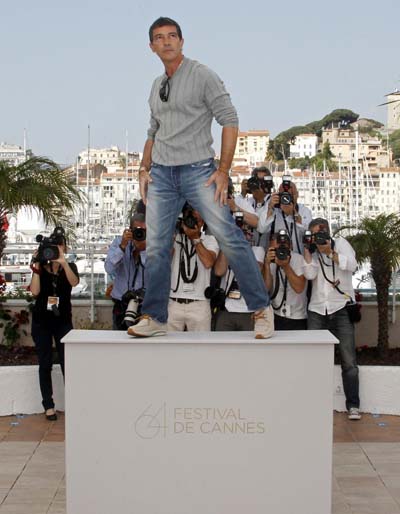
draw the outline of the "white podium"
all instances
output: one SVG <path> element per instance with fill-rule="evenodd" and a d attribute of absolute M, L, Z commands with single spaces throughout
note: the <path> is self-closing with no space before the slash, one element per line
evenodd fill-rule
<path fill-rule="evenodd" d="M 338 341 L 327 331 L 307 331 L 279 332 L 270 340 L 254 340 L 250 332 L 222 332 L 172 333 L 164 337 L 134 340 L 123 332 L 73 330 L 64 339 L 66 346 L 66 466 L 67 514 L 327 514 L 331 513 L 333 345 Z"/>

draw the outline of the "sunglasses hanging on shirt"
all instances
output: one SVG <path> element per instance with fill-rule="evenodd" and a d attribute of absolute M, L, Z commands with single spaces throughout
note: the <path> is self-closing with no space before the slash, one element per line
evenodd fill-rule
<path fill-rule="evenodd" d="M 160 88 L 159 95 L 162 102 L 167 102 L 169 98 L 170 90 L 170 77 L 166 77 L 162 82 Z"/>

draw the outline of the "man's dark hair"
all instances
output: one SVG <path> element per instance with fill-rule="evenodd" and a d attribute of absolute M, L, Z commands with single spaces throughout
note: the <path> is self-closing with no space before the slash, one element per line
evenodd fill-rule
<path fill-rule="evenodd" d="M 314 218 L 309 224 L 309 230 L 316 226 L 324 227 L 324 228 L 328 234 L 330 234 L 330 230 L 329 223 L 326 219 L 322 218 Z"/>
<path fill-rule="evenodd" d="M 154 29 L 166 26 L 175 26 L 179 39 L 182 39 L 182 32 L 180 27 L 178 23 L 172 19 L 167 17 L 159 17 L 158 19 L 154 21 L 152 25 L 150 26 L 149 33 L 150 42 L 153 42 L 153 31 Z"/>

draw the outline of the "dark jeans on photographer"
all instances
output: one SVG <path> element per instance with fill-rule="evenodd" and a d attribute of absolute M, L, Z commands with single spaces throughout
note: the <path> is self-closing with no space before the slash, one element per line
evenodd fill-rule
<path fill-rule="evenodd" d="M 356 360 L 354 326 L 349 317 L 345 307 L 331 314 L 322 315 L 308 310 L 308 330 L 319 330 L 328 329 L 339 341 L 339 349 L 341 358 L 342 378 L 344 391 L 346 399 L 346 407 L 348 411 L 352 407 L 359 408 L 360 403 L 359 396 L 359 372 Z"/>
<path fill-rule="evenodd" d="M 254 324 L 253 313 L 245 312 L 237 312 L 219 311 L 217 314 L 215 326 L 215 331 L 250 331 L 254 330 Z"/>
<path fill-rule="evenodd" d="M 295 319 L 287 318 L 274 314 L 274 318 L 275 330 L 307 330 L 307 319 Z"/>
<path fill-rule="evenodd" d="M 55 320 L 48 325 L 44 326 L 38 323 L 32 322 L 32 327 L 31 334 L 35 345 L 39 363 L 39 379 L 42 398 L 42 404 L 45 410 L 54 408 L 52 381 L 51 375 L 53 362 L 53 340 L 54 338 L 56 348 L 58 355 L 62 372 L 64 377 L 64 345 L 61 340 L 73 327 L 71 322 L 65 323 Z"/>
<path fill-rule="evenodd" d="M 112 327 L 113 330 L 121 330 L 119 331 L 125 330 L 126 332 L 126 328 L 123 324 L 126 308 L 126 304 L 119 300 L 114 300 L 113 298 L 113 304 L 114 302 L 112 313 L 113 326 Z"/>

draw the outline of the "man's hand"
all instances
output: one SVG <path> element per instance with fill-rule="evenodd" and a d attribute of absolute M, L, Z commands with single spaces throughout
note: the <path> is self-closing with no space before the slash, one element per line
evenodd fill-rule
<path fill-rule="evenodd" d="M 139 171 L 139 179 L 140 195 L 145 205 L 147 205 L 147 200 L 148 184 L 152 182 L 152 177 L 151 179 L 150 171 L 145 171 L 147 170 L 143 169 Z"/>
<path fill-rule="evenodd" d="M 275 261 L 275 249 L 271 247 L 270 247 L 267 252 L 264 259 L 265 263 L 270 264 Z"/>
<path fill-rule="evenodd" d="M 234 212 L 238 210 L 237 206 L 233 198 L 228 198 L 227 201 L 227 203 L 230 208 L 232 212 Z"/>
<path fill-rule="evenodd" d="M 122 238 L 120 245 L 121 249 L 124 251 L 129 243 L 130 242 L 133 240 L 132 230 L 128 228 L 129 229 L 125 229 L 123 233 Z"/>
<path fill-rule="evenodd" d="M 62 265 L 66 263 L 65 255 L 64 253 L 64 249 L 63 245 L 57 245 L 57 247 L 59 250 L 59 255 L 58 259 L 54 259 L 53 263 L 54 262 L 56 262 Z"/>
<path fill-rule="evenodd" d="M 228 187 L 229 181 L 228 173 L 218 168 L 211 176 L 206 183 L 205 186 L 208 187 L 215 182 L 216 188 L 214 199 L 215 203 L 219 201 L 221 207 L 227 204 Z"/>
<path fill-rule="evenodd" d="M 287 257 L 287 258 L 283 260 L 276 258 L 275 257 L 275 261 L 276 265 L 281 267 L 285 270 L 289 266 L 290 262 L 290 256 Z"/>
<path fill-rule="evenodd" d="M 187 227 L 183 222 L 182 227 L 184 232 L 187 237 L 191 240 L 196 239 L 200 239 L 201 235 L 200 229 L 197 224 L 195 227 L 196 228 L 191 228 Z"/>

